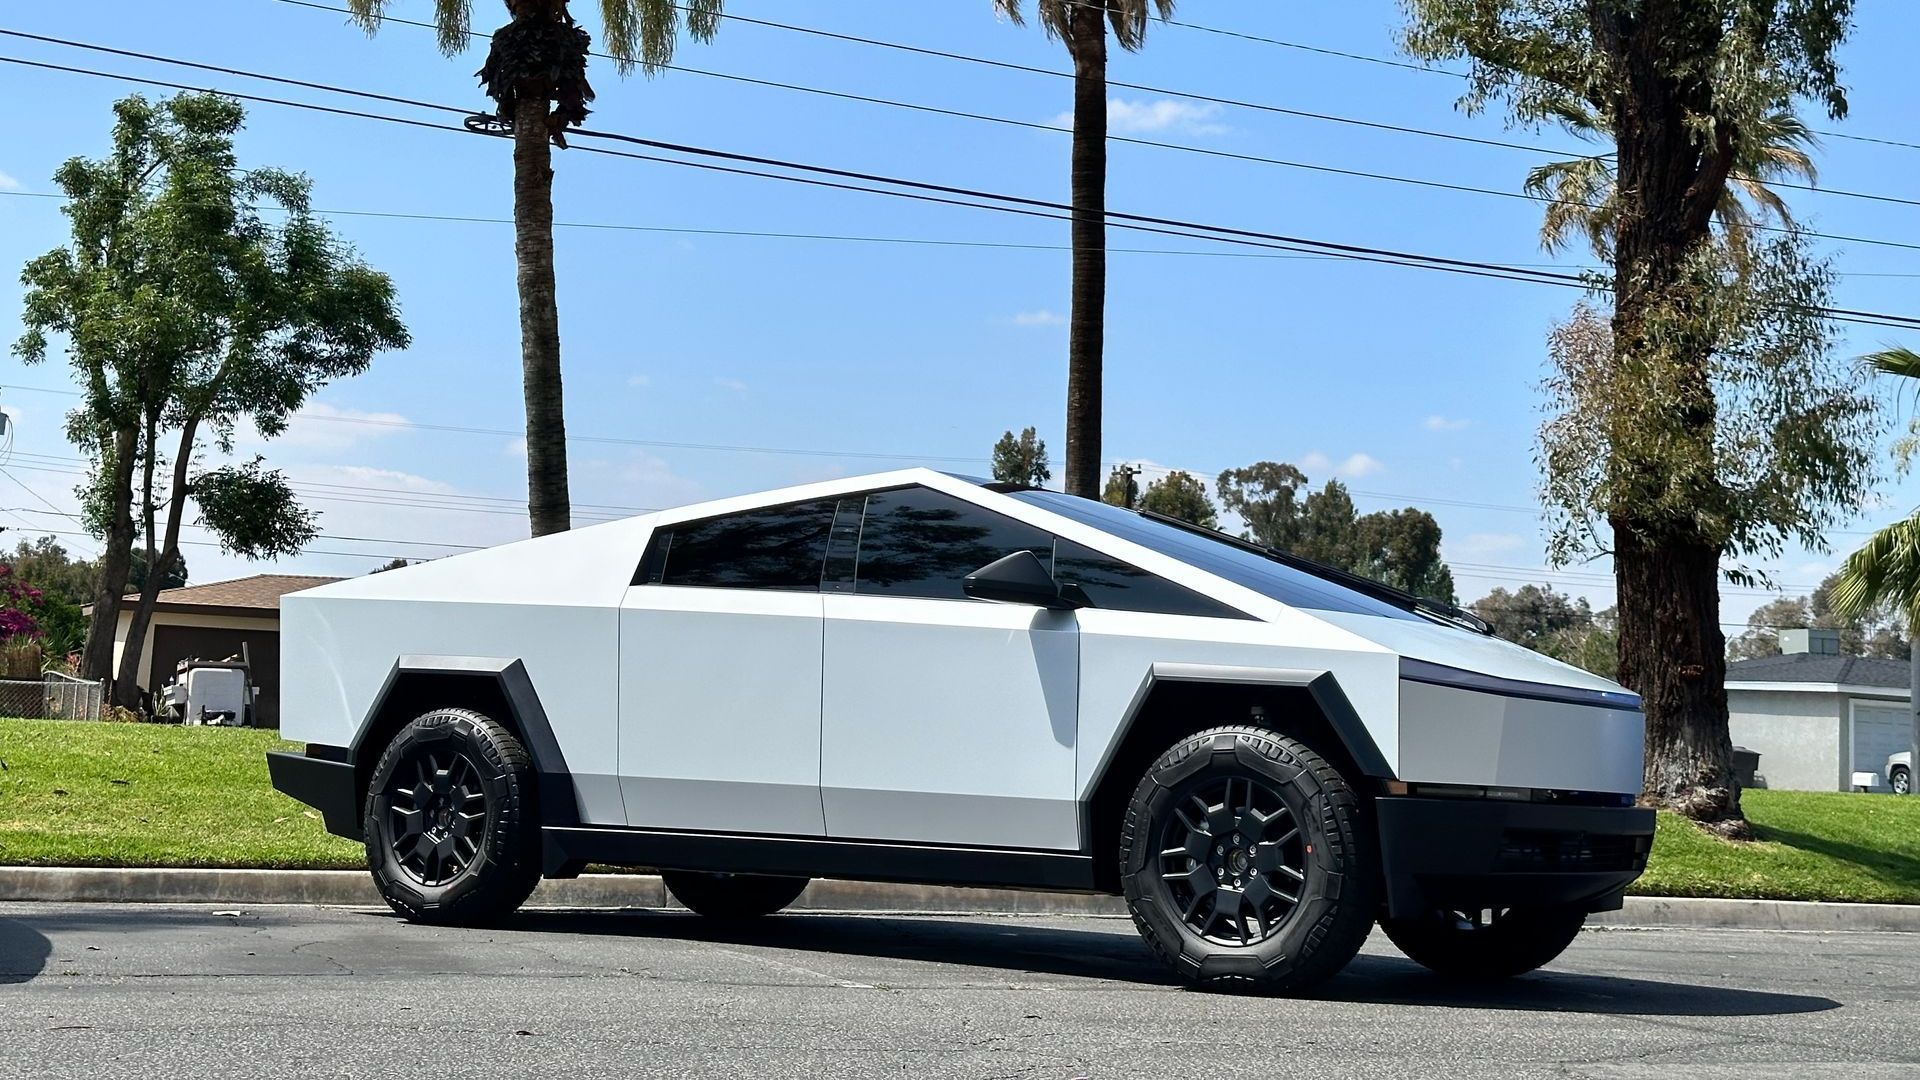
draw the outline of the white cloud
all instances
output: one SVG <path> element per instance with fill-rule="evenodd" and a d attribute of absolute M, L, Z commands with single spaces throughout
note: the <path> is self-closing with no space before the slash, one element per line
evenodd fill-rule
<path fill-rule="evenodd" d="M 269 441 L 253 431 L 242 431 L 235 442 L 251 447 L 269 444 L 279 447 L 291 447 L 316 450 L 341 450 L 408 430 L 412 423 L 401 414 L 390 412 L 373 412 L 338 407 L 314 401 L 295 414 L 282 434 Z"/>
<path fill-rule="evenodd" d="M 1151 134 L 1175 132 L 1201 136 L 1225 134 L 1229 129 L 1214 119 L 1221 109 L 1217 104 L 1184 102 L 1172 99 L 1145 99 L 1133 101 L 1115 97 L 1108 100 L 1108 122 L 1110 132 L 1117 134 Z M 1068 111 L 1057 116 L 1050 122 L 1051 126 L 1068 129 L 1073 126 L 1073 115 Z"/>
<path fill-rule="evenodd" d="M 1341 478 L 1356 479 L 1383 471 L 1385 467 L 1379 460 L 1363 452 L 1357 452 L 1336 463 L 1321 451 L 1313 451 L 1301 456 L 1298 466 L 1311 477 L 1317 473 L 1332 472 Z"/>
<path fill-rule="evenodd" d="M 1451 418 L 1438 414 L 1427 417 L 1422 424 L 1427 429 L 1433 431 L 1453 431 L 1465 429 L 1472 423 L 1469 419 L 1461 418 Z"/>
<path fill-rule="evenodd" d="M 748 383 L 741 379 L 729 377 L 715 378 L 715 385 L 720 388 L 735 393 L 745 393 L 749 388 Z"/>
<path fill-rule="evenodd" d="M 19 190 L 22 186 L 18 180 L 4 171 L 0 171 L 0 190 Z"/>
<path fill-rule="evenodd" d="M 527 455 L 527 442 L 525 436 L 518 436 L 509 440 L 504 447 L 504 453 L 508 456 L 524 459 Z"/>
<path fill-rule="evenodd" d="M 1063 325 L 1066 321 L 1065 316 L 1047 309 L 1039 309 L 1031 311 L 1016 313 L 1011 320 L 1014 325 L 1027 327 L 1036 326 L 1052 326 Z"/>
<path fill-rule="evenodd" d="M 638 388 L 644 388 L 650 385 L 650 377 L 645 374 L 635 374 L 628 377 L 626 383 L 629 387 Z"/>

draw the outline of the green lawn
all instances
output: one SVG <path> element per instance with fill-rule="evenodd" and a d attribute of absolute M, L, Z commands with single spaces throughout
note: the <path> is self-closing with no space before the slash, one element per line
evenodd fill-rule
<path fill-rule="evenodd" d="M 325 832 L 316 812 L 270 788 L 264 753 L 293 747 L 266 731 L 160 725 L 0 719 L 0 845 L 0 864 L 20 865 L 326 868 L 364 866 L 361 847 Z"/>
<path fill-rule="evenodd" d="M 0 719 L 0 864 L 194 866 L 310 868 L 357 867 L 364 861 L 358 845 L 325 834 L 316 812 L 270 789 L 263 753 L 290 746 L 266 731 Z M 1649 872 L 1634 888 L 1643 894 L 1920 903 L 1920 797 L 1754 791 L 1745 794 L 1746 808 L 1762 838 L 1759 843 L 1731 844 L 1663 814 Z"/>
<path fill-rule="evenodd" d="M 1641 894 L 1902 903 L 1920 903 L 1920 797 L 1842 793 L 1755 790 L 1743 792 L 1743 805 L 1760 838 L 1751 844 L 1724 841 L 1670 815 L 1661 815 L 1649 869 L 1633 889 Z"/>

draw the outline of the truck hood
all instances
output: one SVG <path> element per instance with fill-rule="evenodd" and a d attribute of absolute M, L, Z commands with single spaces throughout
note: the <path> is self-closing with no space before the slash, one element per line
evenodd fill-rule
<path fill-rule="evenodd" d="M 1509 642 L 1459 628 L 1428 622 L 1335 611 L 1312 611 L 1310 615 L 1398 653 L 1403 657 L 1500 678 L 1550 686 L 1616 694 L 1631 693 L 1615 682 Z"/>

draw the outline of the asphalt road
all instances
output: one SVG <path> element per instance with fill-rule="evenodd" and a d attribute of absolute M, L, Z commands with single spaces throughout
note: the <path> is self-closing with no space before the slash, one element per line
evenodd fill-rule
<path fill-rule="evenodd" d="M 275 906 L 226 915 L 211 907 L 0 904 L 0 1076 L 171 1077 L 871 1077 L 1363 1077 L 1374 1080 L 1456 1077 L 1904 1077 L 1920 1058 L 1919 936 L 1673 930 L 1588 932 L 1553 969 L 1492 989 L 1453 987 L 1424 974 L 1377 935 L 1348 971 L 1311 1000 L 1259 999 L 1187 992 L 1168 984 L 1124 920 L 1096 918 L 783 915 L 750 932 L 722 932 L 683 912 L 524 912 L 509 930 L 467 931 L 407 926 L 384 912 Z"/>

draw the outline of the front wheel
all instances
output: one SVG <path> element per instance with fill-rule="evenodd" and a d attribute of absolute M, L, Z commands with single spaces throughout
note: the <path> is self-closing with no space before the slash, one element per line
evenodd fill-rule
<path fill-rule="evenodd" d="M 1267 729 L 1234 726 L 1204 731 L 1184 739 L 1152 765 L 1133 795 L 1123 827 L 1120 857 L 1124 891 L 1137 928 L 1148 945 L 1187 985 L 1291 994 L 1333 976 L 1350 961 L 1372 928 L 1376 856 L 1363 820 L 1364 804 L 1343 776 L 1311 747 Z"/>
<path fill-rule="evenodd" d="M 663 871 L 661 876 L 666 887 L 677 900 L 696 913 L 709 918 L 728 921 L 750 920 L 774 914 L 796 901 L 809 882 L 807 878 L 683 871 Z"/>
<path fill-rule="evenodd" d="M 502 725 L 475 711 L 441 708 L 413 720 L 396 735 L 377 763 L 367 801 L 364 825 L 368 865 L 387 904 L 411 921 L 476 926 L 494 922 L 520 907 L 540 879 L 540 831 L 535 805 L 536 775 L 531 759 L 518 739 Z"/>
<path fill-rule="evenodd" d="M 1585 913 L 1576 909 L 1502 909 L 1493 911 L 1439 912 L 1411 919 L 1383 919 L 1380 925 L 1392 942 L 1411 959 L 1444 977 L 1466 980 L 1496 980 L 1517 976 L 1534 970 L 1556 959 L 1576 938 L 1585 921 Z"/>

